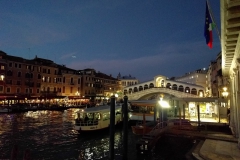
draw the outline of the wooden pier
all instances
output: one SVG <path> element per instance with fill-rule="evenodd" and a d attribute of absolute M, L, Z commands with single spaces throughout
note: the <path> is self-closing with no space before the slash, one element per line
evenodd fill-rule
<path fill-rule="evenodd" d="M 161 138 L 163 134 L 172 134 L 181 135 L 186 134 L 184 135 L 198 136 L 202 136 L 204 135 L 197 133 L 199 132 L 197 127 L 191 125 L 189 121 L 187 120 L 169 120 L 171 121 L 162 122 L 158 123 L 152 130 L 152 131 L 148 133 L 143 135 L 137 142 L 136 145 L 137 153 L 140 154 L 147 154 L 151 152 L 154 148 L 159 139 L 160 138 Z"/>

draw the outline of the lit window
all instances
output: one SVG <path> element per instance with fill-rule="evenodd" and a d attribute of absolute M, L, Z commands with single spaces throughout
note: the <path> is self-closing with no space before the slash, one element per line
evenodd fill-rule
<path fill-rule="evenodd" d="M 5 66 L 3 65 L 1 65 L 1 70 L 5 70 Z"/>

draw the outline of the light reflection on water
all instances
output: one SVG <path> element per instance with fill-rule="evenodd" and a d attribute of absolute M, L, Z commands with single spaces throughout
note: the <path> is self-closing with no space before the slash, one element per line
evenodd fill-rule
<path fill-rule="evenodd" d="M 30 154 L 33 159 L 69 159 L 108 159 L 109 141 L 109 130 L 104 130 L 96 132 L 86 133 L 80 135 L 73 130 L 74 118 L 74 112 L 77 109 L 70 109 L 62 112 L 56 111 L 41 111 L 29 112 L 14 114 L 0 114 L 0 159 L 10 159 L 11 151 L 14 145 L 18 145 L 18 157 L 22 159 L 23 154 L 26 149 L 30 149 Z M 115 149 L 114 153 L 117 155 L 121 155 L 122 149 L 122 135 L 121 128 L 117 126 L 115 134 Z M 135 152 L 135 141 L 133 145 L 134 137 L 129 137 L 129 142 L 133 147 Z M 128 156 L 135 156 L 133 152 Z M 130 150 L 133 148 L 131 146 Z M 128 132 L 131 134 L 131 131 Z"/>
<path fill-rule="evenodd" d="M 109 153 L 109 131 L 108 129 L 95 132 L 80 134 L 73 130 L 74 118 L 76 109 L 70 109 L 62 112 L 58 111 L 41 111 L 12 114 L 0 114 L 0 159 L 10 159 L 11 151 L 14 145 L 18 145 L 18 159 L 23 159 L 23 154 L 26 149 L 30 149 L 30 153 L 33 160 L 66 160 L 73 160 L 108 159 Z M 149 157 L 145 158 L 141 156 L 137 157 L 136 152 L 136 142 L 139 137 L 133 135 L 129 125 L 128 140 L 128 159 L 134 160 L 137 159 L 175 159 L 183 156 L 182 150 L 185 152 L 192 147 L 191 140 L 187 141 L 182 139 L 168 138 L 161 140 L 154 153 Z M 122 140 L 123 136 L 121 127 L 116 127 L 115 134 L 114 155 L 122 155 Z M 115 159 L 120 159 L 119 157 Z"/>

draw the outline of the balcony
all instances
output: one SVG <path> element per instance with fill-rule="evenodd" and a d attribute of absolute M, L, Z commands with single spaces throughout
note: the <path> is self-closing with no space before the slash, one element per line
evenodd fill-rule
<path fill-rule="evenodd" d="M 75 85 L 75 83 L 74 82 L 70 82 L 69 85 Z"/>

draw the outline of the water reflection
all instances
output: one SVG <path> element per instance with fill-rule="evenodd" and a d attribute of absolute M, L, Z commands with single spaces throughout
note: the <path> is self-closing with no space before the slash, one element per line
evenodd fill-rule
<path fill-rule="evenodd" d="M 89 132 L 82 134 L 78 134 L 73 128 L 75 112 L 79 109 L 71 109 L 64 111 L 39 111 L 14 114 L 0 114 L 0 159 L 10 159 L 11 151 L 14 145 L 18 145 L 18 159 L 22 159 L 24 152 L 29 148 L 32 159 L 37 160 L 48 160 L 57 159 L 61 160 L 66 159 L 71 160 L 104 159 L 108 159 L 109 153 L 109 130 L 107 129 L 95 132 Z M 155 152 L 151 158 L 137 157 L 135 144 L 139 137 L 133 135 L 129 126 L 128 139 L 128 159 L 134 160 L 137 159 L 153 159 L 165 156 L 168 151 L 160 152 L 167 143 L 170 147 L 168 148 L 170 155 L 176 151 L 171 150 L 171 141 L 160 144 L 159 149 Z M 114 153 L 116 157 L 122 155 L 122 138 L 123 138 L 121 125 L 120 127 L 116 127 Z M 186 149 L 192 146 L 185 143 Z M 181 142 L 178 144 L 184 144 Z"/>
<path fill-rule="evenodd" d="M 73 130 L 74 119 L 75 113 L 78 109 L 71 109 L 64 111 L 32 111 L 24 113 L 12 114 L 0 114 L 0 138 L 1 136 L 0 145 L 0 159 L 9 159 L 10 157 L 11 151 L 14 145 L 18 145 L 18 158 L 22 158 L 23 154 L 26 149 L 30 149 L 31 157 L 35 159 L 101 159 L 108 158 L 109 140 L 109 133 L 108 129 L 84 134 L 79 134 Z M 121 154 L 121 145 L 122 134 L 120 126 L 119 128 L 116 128 L 115 141 L 115 154 Z"/>

